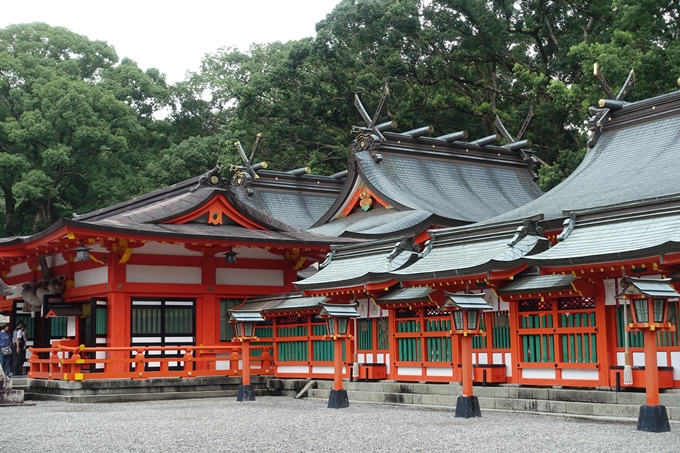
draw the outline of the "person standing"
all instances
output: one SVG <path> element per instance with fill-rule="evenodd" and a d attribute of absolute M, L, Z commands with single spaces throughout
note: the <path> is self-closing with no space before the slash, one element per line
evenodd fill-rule
<path fill-rule="evenodd" d="M 4 373 L 7 377 L 9 375 L 11 363 L 12 355 L 12 345 L 11 341 L 12 337 L 9 330 L 9 323 L 5 323 L 5 325 L 0 326 L 0 363 L 2 367 Z"/>
<path fill-rule="evenodd" d="M 14 353 L 12 370 L 13 376 L 19 376 L 23 374 L 23 365 L 25 361 L 26 339 L 26 335 L 24 329 L 25 325 L 22 321 L 18 321 L 15 329 L 13 333 L 12 344 L 13 351 Z"/>

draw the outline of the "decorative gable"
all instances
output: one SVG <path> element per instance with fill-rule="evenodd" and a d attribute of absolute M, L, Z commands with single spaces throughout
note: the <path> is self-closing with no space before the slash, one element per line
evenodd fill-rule
<path fill-rule="evenodd" d="M 183 215 L 161 222 L 166 224 L 206 223 L 210 225 L 222 225 L 226 223 L 232 223 L 250 229 L 269 230 L 267 228 L 248 217 L 231 204 L 223 194 L 216 194 L 213 198 L 199 207 L 192 211 Z"/>

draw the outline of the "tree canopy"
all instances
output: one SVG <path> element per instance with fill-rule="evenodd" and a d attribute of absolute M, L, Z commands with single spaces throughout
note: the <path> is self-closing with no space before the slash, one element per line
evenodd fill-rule
<path fill-rule="evenodd" d="M 345 169 L 352 127 L 363 123 L 352 103 L 357 93 L 372 114 L 386 82 L 391 90 L 381 121 L 396 120 L 401 131 L 432 124 L 436 135 L 465 130 L 474 138 L 494 134 L 497 114 L 513 136 L 520 131 L 530 109 L 535 113 L 526 133 L 538 157 L 549 164 L 540 169 L 540 185 L 547 191 L 576 168 L 586 151 L 588 108 L 604 95 L 591 73 L 596 61 L 616 92 L 633 68 L 637 79 L 626 100 L 634 101 L 676 90 L 680 69 L 680 13 L 677 3 L 654 0 L 507 1 L 503 0 L 342 0 L 317 26 L 317 36 L 296 41 L 254 44 L 247 50 L 224 48 L 205 56 L 200 69 L 172 87 L 167 85 L 159 69 L 141 70 L 133 60 L 118 60 L 114 47 L 47 24 L 12 25 L 0 31 L 0 188 L 4 197 L 5 235 L 37 231 L 63 215 L 91 210 L 203 173 L 217 162 L 239 163 L 233 144 L 237 139 L 249 146 L 260 132 L 265 137 L 256 158 L 281 171 L 309 165 L 317 173 L 331 173 Z"/>

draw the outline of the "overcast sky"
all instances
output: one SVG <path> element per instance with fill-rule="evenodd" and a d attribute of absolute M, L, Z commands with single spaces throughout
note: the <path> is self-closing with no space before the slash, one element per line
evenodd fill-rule
<path fill-rule="evenodd" d="M 121 0 L 104 2 L 99 0 L 6 0 L 0 8 L 0 28 L 17 23 L 44 22 L 54 26 L 62 26 L 91 39 L 106 41 L 116 49 L 119 58 L 127 57 L 137 62 L 143 70 L 154 66 L 167 75 L 167 81 L 173 83 L 183 79 L 186 70 L 197 71 L 203 56 L 225 46 L 233 46 L 246 51 L 253 42 L 263 43 L 277 41 L 287 41 L 315 35 L 315 25 L 334 9 L 341 0 L 200 0 L 185 1 L 157 0 Z"/>

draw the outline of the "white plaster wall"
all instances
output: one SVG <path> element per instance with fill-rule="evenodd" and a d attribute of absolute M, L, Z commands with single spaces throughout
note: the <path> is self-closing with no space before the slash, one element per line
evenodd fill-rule
<path fill-rule="evenodd" d="M 49 268 L 51 268 L 62 265 L 67 263 L 67 262 L 60 253 L 58 254 L 50 255 L 46 257 L 46 260 Z"/>
<path fill-rule="evenodd" d="M 267 286 L 284 286 L 284 270 L 239 269 L 223 268 L 218 268 L 216 271 L 216 283 L 222 285 L 244 285 Z"/>
<path fill-rule="evenodd" d="M 265 249 L 254 247 L 236 247 L 232 250 L 238 254 L 237 259 L 240 258 L 258 259 L 275 260 L 285 260 L 285 257 L 283 255 L 271 253 Z"/>
<path fill-rule="evenodd" d="M 312 373 L 317 374 L 334 374 L 334 367 L 332 366 L 312 366 Z M 342 372 L 343 374 L 347 371 L 345 366 L 342 367 Z"/>
<path fill-rule="evenodd" d="M 618 288 L 617 283 L 618 279 L 605 279 L 603 283 L 604 283 L 605 295 L 605 305 L 611 306 L 612 305 L 616 305 L 616 300 L 615 296 L 618 294 L 617 290 Z"/>
<path fill-rule="evenodd" d="M 162 243 L 153 241 L 145 243 L 142 247 L 134 249 L 133 254 L 163 255 L 188 256 L 202 256 L 201 251 L 193 251 L 185 248 L 183 244 L 178 244 L 178 245 L 167 243 Z"/>
<path fill-rule="evenodd" d="M 668 366 L 668 357 L 666 353 L 667 352 L 657 352 L 657 366 L 659 367 L 663 367 Z"/>
<path fill-rule="evenodd" d="M 422 369 L 419 367 L 398 367 L 397 372 L 398 375 L 411 376 L 422 376 Z"/>
<path fill-rule="evenodd" d="M 572 369 L 562 369 L 562 379 L 587 380 L 599 380 L 599 370 Z"/>
<path fill-rule="evenodd" d="M 426 375 L 429 376 L 442 376 L 449 377 L 453 376 L 453 370 L 454 369 L 450 368 L 430 367 L 426 367 Z"/>
<path fill-rule="evenodd" d="M 529 379 L 556 379 L 556 371 L 553 369 L 522 369 L 522 378 Z"/>
<path fill-rule="evenodd" d="M 680 352 L 675 351 L 677 352 L 670 352 L 671 361 L 671 365 L 673 368 L 673 379 L 676 380 L 680 380 Z"/>
<path fill-rule="evenodd" d="M 108 281 L 108 267 L 106 266 L 99 267 L 82 271 L 78 271 L 74 273 L 74 287 L 81 287 L 105 283 Z"/>
<path fill-rule="evenodd" d="M 277 365 L 277 372 L 282 373 L 309 373 L 309 367 L 300 365 L 296 366 L 283 366 L 279 365 L 278 367 Z"/>
<path fill-rule="evenodd" d="M 7 275 L 7 277 L 13 277 L 17 276 L 31 272 L 31 270 L 27 263 L 19 263 L 21 264 L 13 265 L 11 270 Z"/>
<path fill-rule="evenodd" d="M 479 353 L 478 356 L 478 363 L 481 364 L 488 364 L 488 353 Z"/>
<path fill-rule="evenodd" d="M 200 284 L 202 271 L 200 267 L 168 266 L 127 265 L 126 278 L 126 282 L 153 283 L 166 283 L 189 284 Z"/>
<path fill-rule="evenodd" d="M 513 372 L 513 368 L 512 366 L 513 364 L 512 357 L 511 353 L 505 353 L 506 374 L 506 376 L 512 376 Z"/>
<path fill-rule="evenodd" d="M 635 366 L 645 366 L 645 359 L 644 352 L 633 352 L 632 355 L 632 365 Z"/>

